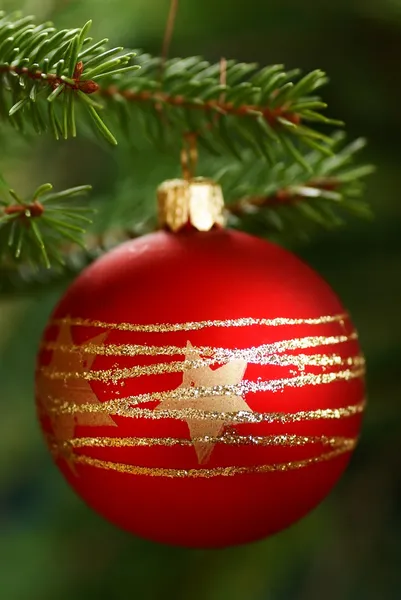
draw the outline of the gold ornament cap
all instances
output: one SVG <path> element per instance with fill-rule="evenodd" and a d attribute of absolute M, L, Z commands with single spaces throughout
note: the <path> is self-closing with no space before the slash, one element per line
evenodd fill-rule
<path fill-rule="evenodd" d="M 185 226 L 189 224 L 199 231 L 209 231 L 215 226 L 223 227 L 225 223 L 223 191 L 220 186 L 212 180 L 200 177 L 186 180 L 180 179 L 168 180 L 160 185 L 157 192 L 158 200 L 159 223 L 161 227 L 166 227 L 176 233 Z"/>

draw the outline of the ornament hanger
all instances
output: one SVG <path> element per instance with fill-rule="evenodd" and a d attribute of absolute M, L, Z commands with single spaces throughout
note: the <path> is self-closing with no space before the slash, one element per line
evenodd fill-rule
<path fill-rule="evenodd" d="M 184 133 L 183 146 L 181 153 L 181 161 L 182 173 L 183 179 L 190 181 L 192 179 L 196 176 L 196 171 L 199 157 L 198 153 L 197 142 L 197 133 L 189 132 L 185 134 Z"/>

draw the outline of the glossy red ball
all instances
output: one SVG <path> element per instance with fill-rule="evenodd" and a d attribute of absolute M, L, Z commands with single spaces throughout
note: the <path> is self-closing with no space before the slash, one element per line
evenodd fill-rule
<path fill-rule="evenodd" d="M 253 541 L 283 529 L 304 516 L 326 496 L 345 469 L 359 433 L 364 403 L 364 363 L 352 321 L 329 286 L 311 269 L 286 250 L 246 234 L 228 230 L 214 230 L 208 233 L 188 231 L 177 234 L 158 232 L 121 245 L 86 269 L 70 288 L 55 311 L 43 337 L 37 368 L 37 403 L 43 431 L 60 470 L 79 495 L 107 519 L 134 534 L 165 543 L 194 547 L 219 547 Z"/>

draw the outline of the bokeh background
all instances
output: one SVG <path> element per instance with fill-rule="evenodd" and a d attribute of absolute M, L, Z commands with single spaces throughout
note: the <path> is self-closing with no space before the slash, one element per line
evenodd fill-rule
<path fill-rule="evenodd" d="M 217 551 L 192 551 L 168 548 L 136 539 L 106 523 L 86 507 L 68 487 L 50 461 L 36 422 L 33 398 L 33 375 L 37 344 L 46 320 L 67 282 L 10 295 L 6 285 L 0 296 L 0 597 L 5 600 L 121 600 L 126 598 L 192 600 L 393 600 L 401 599 L 401 390 L 399 361 L 401 357 L 401 175 L 401 0 L 269 0 L 189 0 L 181 3 L 171 55 L 201 54 L 214 61 L 223 56 L 268 64 L 276 62 L 305 69 L 322 68 L 332 76 L 325 93 L 333 116 L 346 119 L 351 136 L 367 135 L 370 144 L 363 158 L 378 165 L 378 173 L 369 180 L 367 195 L 377 217 L 370 223 L 351 220 L 345 229 L 317 234 L 309 243 L 295 243 L 295 249 L 331 283 L 352 313 L 368 362 L 369 408 L 360 445 L 344 478 L 327 500 L 306 519 L 276 537 L 249 546 Z M 126 198 L 112 209 L 115 220 L 142 218 L 155 208 L 130 202 L 134 186 L 136 197 L 154 182 L 146 174 L 169 175 L 176 160 L 146 152 L 110 152 L 86 138 L 58 145 L 48 139 L 24 140 L 2 127 L 0 131 L 0 170 L 21 193 L 48 179 L 58 186 L 94 183 L 96 196 L 111 206 L 116 195 Z M 95 36 L 109 37 L 113 42 L 159 54 L 170 0 L 15 0 L 2 1 L 0 7 L 34 13 L 39 19 L 52 18 L 58 26 L 76 27 L 93 17 Z"/>

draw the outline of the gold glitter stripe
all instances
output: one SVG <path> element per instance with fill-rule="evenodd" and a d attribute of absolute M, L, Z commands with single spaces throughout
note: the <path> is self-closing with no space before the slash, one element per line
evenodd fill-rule
<path fill-rule="evenodd" d="M 345 366 L 360 366 L 365 365 L 365 358 L 359 355 L 345 358 L 335 354 L 330 355 L 324 354 L 304 355 L 306 354 L 295 355 L 283 355 L 275 354 L 269 355 L 259 358 L 248 354 L 248 358 L 244 358 L 248 364 L 258 364 L 262 366 L 294 366 L 301 370 L 308 366 L 326 367 Z M 132 378 L 143 376 L 167 373 L 181 373 L 191 369 L 196 369 L 221 364 L 222 358 L 203 358 L 205 359 L 176 361 L 143 366 L 136 366 L 128 368 L 91 371 L 91 373 L 99 373 L 109 375 L 112 381 L 118 381 L 119 379 Z M 74 373 L 61 371 L 54 375 L 55 371 L 51 368 L 42 367 L 42 373 L 51 379 L 67 379 L 74 378 Z M 231 353 L 240 356 L 239 351 Z M 232 359 L 226 359 L 228 363 Z M 62 352 L 65 349 L 59 348 Z"/>
<path fill-rule="evenodd" d="M 232 349 L 219 347 L 203 346 L 193 346 L 193 351 L 203 356 L 213 357 L 218 362 L 224 363 L 237 359 L 242 359 L 252 362 L 261 360 L 265 357 L 290 350 L 305 349 L 326 345 L 335 345 L 359 339 L 357 333 L 353 331 L 350 335 L 332 336 L 312 336 L 279 341 L 273 343 L 241 349 L 236 348 Z M 68 345 L 55 342 L 44 342 L 40 347 L 45 350 L 66 352 L 71 353 L 110 356 L 114 357 L 121 356 L 160 356 L 187 355 L 187 346 L 153 346 L 129 344 L 116 345 L 112 344 L 95 344 L 89 343 L 81 345 Z"/>
<path fill-rule="evenodd" d="M 166 323 L 152 324 L 110 323 L 97 320 L 67 317 L 60 319 L 54 319 L 51 324 L 58 325 L 66 324 L 72 326 L 94 327 L 112 330 L 143 332 L 153 332 L 158 333 L 182 331 L 191 331 L 214 327 L 245 327 L 257 325 L 271 327 L 289 325 L 318 325 L 337 322 L 342 323 L 350 317 L 344 312 L 344 314 L 324 316 L 316 318 L 297 319 L 291 318 L 275 318 L 271 319 L 259 318 L 245 318 L 222 320 L 208 320 L 196 322 L 189 322 L 170 324 Z"/>
<path fill-rule="evenodd" d="M 162 373 L 175 373 L 190 369 L 230 362 L 232 360 L 244 360 L 251 364 L 286 366 L 295 366 L 302 370 L 305 366 L 320 366 L 318 367 L 364 364 L 364 358 L 359 356 L 344 358 L 335 354 L 301 354 L 296 356 L 277 354 L 289 350 L 312 348 L 316 346 L 340 344 L 357 339 L 356 333 L 348 336 L 324 337 L 311 337 L 289 340 L 247 348 L 225 348 L 197 347 L 192 350 L 198 354 L 213 357 L 196 360 L 175 361 L 170 363 L 158 363 L 154 365 L 131 367 L 130 374 L 122 377 L 137 377 Z M 41 346 L 46 350 L 55 350 L 67 353 L 85 354 L 104 356 L 136 356 L 141 355 L 148 356 L 188 354 L 187 348 L 175 346 L 137 346 L 128 344 L 121 346 L 98 344 L 85 344 L 81 346 L 61 344 L 54 342 L 47 342 Z M 50 368 L 43 367 L 43 373 L 53 373 Z M 108 374 L 117 370 L 108 369 Z"/>
<path fill-rule="evenodd" d="M 355 448 L 357 442 L 353 440 L 345 446 L 319 456 L 297 461 L 292 461 L 288 462 L 264 465 L 249 466 L 236 466 L 218 467 L 206 469 L 181 469 L 150 467 L 146 467 L 101 460 L 93 458 L 88 456 L 71 454 L 71 460 L 77 463 L 107 470 L 115 471 L 126 474 L 146 476 L 176 478 L 209 478 L 221 476 L 227 477 L 232 476 L 250 474 L 258 474 L 272 472 L 282 472 L 300 469 L 323 462 L 329 461 L 351 451 Z"/>
<path fill-rule="evenodd" d="M 305 436 L 289 434 L 261 436 L 245 435 L 241 435 L 237 433 L 229 432 L 216 437 L 210 436 L 194 437 L 193 439 L 181 438 L 156 438 L 134 437 L 121 438 L 115 437 L 82 437 L 64 441 L 51 440 L 51 444 L 68 448 L 81 448 L 85 447 L 106 448 L 117 448 L 163 446 L 163 447 L 184 446 L 193 446 L 200 443 L 220 444 L 234 446 L 286 446 L 294 447 L 305 446 L 311 444 L 320 444 L 334 448 L 341 447 L 348 447 L 350 443 L 355 441 L 355 438 L 319 436 Z"/>
<path fill-rule="evenodd" d="M 103 412 L 112 415 L 133 418 L 141 418 L 153 420 L 167 419 L 190 420 L 224 421 L 233 424 L 255 424 L 263 422 L 284 424 L 289 423 L 313 420 L 338 420 L 355 416 L 362 413 L 366 405 L 366 400 L 356 404 L 334 409 L 319 409 L 303 411 L 292 413 L 277 412 L 273 413 L 260 413 L 248 411 L 230 412 L 209 411 L 190 408 L 185 408 L 177 410 L 154 410 L 129 407 L 129 402 L 113 400 L 98 404 L 70 404 L 66 402 L 56 404 L 49 409 L 50 414 L 60 415 L 64 414 L 95 413 Z"/>
<path fill-rule="evenodd" d="M 90 412 L 106 412 L 114 409 L 118 411 L 131 405 L 168 400 L 190 400 L 208 397 L 220 396 L 241 396 L 248 393 L 269 392 L 275 392 L 286 387 L 302 387 L 306 385 L 317 385 L 331 383 L 337 380 L 348 380 L 360 377 L 364 374 L 364 369 L 358 369 L 354 371 L 348 370 L 340 372 L 320 374 L 306 374 L 291 378 L 265 381 L 255 381 L 243 380 L 239 384 L 204 387 L 185 387 L 167 391 L 147 393 L 103 402 L 99 404 L 92 403 L 79 405 L 82 413 L 86 409 Z M 53 404 L 62 407 L 65 412 L 70 412 L 70 408 L 76 405 L 65 401 L 59 402 L 57 398 L 48 397 Z"/>
<path fill-rule="evenodd" d="M 115 368 L 104 370 L 82 371 L 59 371 L 55 370 L 51 367 L 43 367 L 39 370 L 43 376 L 51 380 L 61 380 L 65 381 L 71 379 L 91 381 L 101 381 L 105 383 L 116 383 L 121 380 L 145 375 L 158 374 L 169 372 L 183 372 L 192 368 L 201 368 L 210 363 L 201 360 L 199 361 L 180 361 L 172 363 L 163 363 L 142 367 L 138 366 L 119 369 Z M 347 380 L 364 375 L 364 359 L 358 358 L 360 360 L 355 362 L 355 368 L 336 372 L 319 374 L 319 375 L 310 373 L 287 379 L 272 380 L 268 383 L 273 387 L 269 388 L 263 387 L 264 391 L 271 391 L 278 388 L 291 387 L 302 387 L 305 385 L 318 385 L 326 383 L 331 383 L 336 380 Z M 243 381 L 235 387 L 237 390 L 244 389 L 239 395 L 247 392 L 254 382 Z"/>

